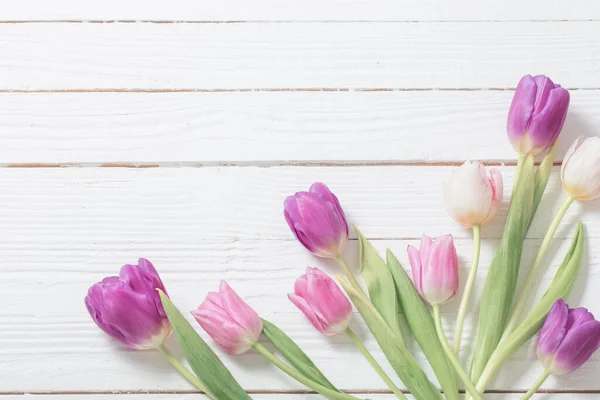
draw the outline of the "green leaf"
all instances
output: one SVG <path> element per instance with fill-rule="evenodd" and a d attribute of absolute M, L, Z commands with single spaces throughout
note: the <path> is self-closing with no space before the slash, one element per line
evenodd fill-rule
<path fill-rule="evenodd" d="M 367 285 L 369 294 L 371 301 L 375 307 L 391 329 L 403 340 L 402 332 L 400 328 L 399 322 L 397 298 L 393 278 L 387 266 L 376 250 L 359 229 L 355 227 L 359 243 L 360 272 Z"/>
<path fill-rule="evenodd" d="M 391 329 L 370 301 L 365 296 L 358 292 L 343 277 L 336 277 L 365 321 L 376 339 L 387 358 L 399 377 L 414 397 L 418 400 L 431 400 L 442 399 L 441 393 L 429 380 L 403 343 L 399 341 L 398 337 Z"/>
<path fill-rule="evenodd" d="M 471 378 L 473 382 L 478 381 L 490 357 L 496 348 L 504 331 L 512 304 L 517 282 L 524 239 L 529 226 L 533 210 L 534 184 L 534 170 L 533 157 L 529 155 L 520 161 L 517 170 L 517 176 L 510 208 L 501 242 L 491 263 L 481 298 L 477 339 L 471 366 Z"/>
<path fill-rule="evenodd" d="M 497 372 L 504 362 L 540 330 L 548 313 L 556 301 L 561 298 L 566 298 L 570 293 L 577 279 L 583 254 L 584 242 L 583 224 L 579 222 L 575 236 L 561 266 L 560 266 L 547 290 L 541 300 L 528 315 L 522 323 L 501 343 L 493 354 L 488 365 L 486 367 L 481 380 L 477 386 L 478 391 L 482 392 L 489 381 Z"/>
<path fill-rule="evenodd" d="M 434 321 L 430 313 L 428 308 L 416 290 L 411 280 L 391 250 L 387 249 L 387 265 L 393 277 L 398 295 L 400 306 L 406 318 L 409 328 L 428 360 L 435 373 L 447 399 L 455 400 L 459 399 L 457 383 L 453 372 L 453 368 L 447 359 L 443 348 L 437 334 Z"/>
<path fill-rule="evenodd" d="M 221 400 L 246 400 L 251 398 L 238 383 L 218 357 L 173 304 L 169 298 L 161 291 L 159 291 L 162 303 L 168 318 L 171 323 L 174 332 L 186 358 L 193 371 L 204 384 L 213 398 Z"/>
<path fill-rule="evenodd" d="M 558 140 L 550 149 L 535 172 L 534 182 L 534 193 L 532 213 L 530 220 L 530 225 L 533 220 L 533 218 L 545 191 L 549 178 L 554 162 L 556 154 Z"/>
<path fill-rule="evenodd" d="M 341 393 L 323 374 L 313 362 L 291 338 L 284 332 L 276 326 L 263 318 L 263 332 L 266 337 L 289 363 L 299 372 L 307 378 L 327 388 Z"/>

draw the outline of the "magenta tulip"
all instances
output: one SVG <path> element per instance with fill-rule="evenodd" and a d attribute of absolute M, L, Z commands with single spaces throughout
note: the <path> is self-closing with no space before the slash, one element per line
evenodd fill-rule
<path fill-rule="evenodd" d="M 286 198 L 284 205 L 284 216 L 289 226 L 297 239 L 311 252 L 319 257 L 336 258 L 340 256 L 347 243 L 348 237 L 348 225 L 344 213 L 336 196 L 323 183 L 314 183 L 307 192 L 299 192 Z"/>
<path fill-rule="evenodd" d="M 288 297 L 293 304 L 304 314 L 315 328 L 320 332 L 328 336 L 332 336 L 345 331 L 348 327 L 352 311 L 352 306 L 347 298 L 332 278 L 317 268 L 307 267 L 304 275 L 297 279 L 294 286 L 294 294 L 289 294 Z"/>
<path fill-rule="evenodd" d="M 555 83 L 549 78 L 543 75 L 534 76 L 526 75 L 519 82 L 509 110 L 507 126 L 508 136 L 515 150 L 522 154 L 538 154 L 545 151 L 553 145 L 560 133 L 566 118 L 570 100 L 569 92 Z"/>
<path fill-rule="evenodd" d="M 434 240 L 429 237 L 424 235 L 421 241 L 420 250 L 412 246 L 408 246 L 408 255 L 412 270 L 414 286 L 423 298 L 433 305 L 443 304 L 451 300 L 458 290 L 458 264 L 457 255 L 452 236 L 448 235 L 442 236 Z"/>
<path fill-rule="evenodd" d="M 553 306 L 546 319 L 539 336 L 537 346 L 537 355 L 544 368 L 550 373 L 556 375 L 565 375 L 575 370 L 585 363 L 600 346 L 600 322 L 594 319 L 593 314 L 583 307 L 572 309 L 560 298 Z"/>
<path fill-rule="evenodd" d="M 149 260 L 141 258 L 136 265 L 124 265 L 121 270 L 119 276 L 112 276 L 104 279 L 90 288 L 85 299 L 85 304 L 94 322 L 105 332 L 120 343 L 128 347 L 139 350 L 151 349 L 160 346 L 170 334 L 172 330 L 162 305 L 157 289 L 166 290 L 157 272 Z"/>
<path fill-rule="evenodd" d="M 191 312 L 203 329 L 221 346 L 229 353 L 235 355 L 246 353 L 258 341 L 263 329 L 263 322 L 256 312 L 241 299 L 237 294 L 226 282 L 222 281 L 219 288 L 219 292 L 210 292 L 204 302 L 195 310 Z"/>

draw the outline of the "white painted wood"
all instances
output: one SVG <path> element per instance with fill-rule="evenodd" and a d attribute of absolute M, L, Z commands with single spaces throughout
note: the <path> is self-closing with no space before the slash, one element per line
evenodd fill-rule
<path fill-rule="evenodd" d="M 434 235 L 450 233 L 458 238 L 471 237 L 471 233 L 457 225 L 445 212 L 442 205 L 442 181 L 451 174 L 452 168 L 446 167 L 274 167 L 270 168 L 236 167 L 133 169 L 108 168 L 28 169 L 0 168 L 0 225 L 7 236 L 20 245 L 44 242 L 55 246 L 63 242 L 65 234 L 84 247 L 96 242 L 100 233 L 104 234 L 103 243 L 111 246 L 145 237 L 151 239 L 159 232 L 180 239 L 191 236 L 196 240 L 210 239 L 233 241 L 241 239 L 292 240 L 292 236 L 282 216 L 284 198 L 297 191 L 306 190 L 315 181 L 325 182 L 338 195 L 350 221 L 357 224 L 368 237 L 389 239 L 420 237 L 422 232 Z M 577 204 L 567 212 L 564 224 L 556 235 L 561 238 L 571 237 L 576 219 L 580 217 L 585 223 L 588 236 L 600 239 L 600 228 L 596 222 L 600 211 L 600 200 Z M 542 238 L 549 220 L 565 197 L 556 167 L 547 192 L 529 236 L 533 238 Z M 484 236 L 492 238 L 501 238 L 514 167 L 502 167 L 505 180 L 505 199 L 497 218 L 483 228 Z M 65 230 L 52 230 L 59 225 Z M 118 230 L 123 237 L 116 236 Z"/>
<path fill-rule="evenodd" d="M 513 95 L 513 91 L 428 91 L 424 92 L 258 92 L 210 93 L 0 93 L 0 164 L 21 163 L 95 164 L 128 162 L 135 164 L 153 164 L 212 163 L 268 165 L 295 162 L 440 162 L 474 159 L 502 161 L 515 160 L 516 154 L 505 136 L 506 115 Z M 559 160 L 576 136 L 600 135 L 600 91 L 572 91 L 571 109 L 562 136 L 558 156 Z"/>
<path fill-rule="evenodd" d="M 524 73 L 546 73 L 568 88 L 600 88 L 600 55 L 597 38 L 600 22 L 567 22 L 413 23 L 282 23 L 222 24 L 72 24 L 66 23 L 0 24 L 0 90 L 107 89 L 197 89 L 334 88 L 513 88 Z"/>
<path fill-rule="evenodd" d="M 3 391 L 30 392 L 44 391 L 185 390 L 190 387 L 155 353 L 126 351 L 111 343 L 92 323 L 81 302 L 88 286 L 104 276 L 116 273 L 120 265 L 144 255 L 155 262 L 175 302 L 183 311 L 194 308 L 221 279 L 227 279 L 261 314 L 284 328 L 340 387 L 359 390 L 384 387 L 345 337 L 326 339 L 317 334 L 284 297 L 307 264 L 326 267 L 332 274 L 338 269 L 311 256 L 291 237 L 280 213 L 284 195 L 319 177 L 330 184 L 340 197 L 351 222 L 357 223 L 369 237 L 417 237 L 423 230 L 434 235 L 454 231 L 462 264 L 468 266 L 471 249 L 469 234 L 459 229 L 444 215 L 436 195 L 441 179 L 452 170 L 447 167 L 409 167 L 233 168 L 83 169 L 0 169 L 0 227 L 0 270 L 3 277 L 3 289 L 0 293 L 0 373 Z M 598 264 L 600 235 L 597 228 L 598 204 L 591 202 L 587 208 L 587 256 L 572 298 L 573 304 L 585 305 L 598 314 L 596 286 L 600 285 Z M 254 353 L 238 358 L 225 356 L 225 362 L 248 390 L 284 390 L 301 388 L 273 370 Z M 531 346 L 518 353 L 492 387 L 498 389 L 522 390 L 532 383 L 539 369 Z M 576 374 L 549 382 L 547 387 L 563 390 L 595 390 L 600 357 L 596 357 Z M 488 240 L 499 235 L 501 221 L 485 230 L 478 292 L 498 240 Z M 416 240 L 376 240 L 379 251 L 389 247 L 406 263 L 405 248 Z M 546 284 L 568 246 L 569 238 L 554 242 L 556 256 L 543 280 Z M 532 233 L 538 238 L 554 207 L 544 204 Z M 353 323 L 379 359 L 383 357 L 357 317 Z M 572 236 L 574 212 L 569 213 L 557 236 L 565 239 Z M 540 239 L 527 241 L 524 265 L 530 264 Z M 473 318 L 468 319 L 464 341 L 467 351 L 473 344 Z M 443 308 L 450 337 L 456 303 Z M 356 241 L 352 241 L 346 255 L 355 270 Z M 549 199 L 557 196 L 558 187 L 553 182 Z M 353 365 L 340 373 L 340 365 Z"/>
<path fill-rule="evenodd" d="M 119 394 L 119 399 L 124 400 L 202 400 L 207 399 L 207 397 L 196 394 Z M 28 395 L 11 395 L 3 396 L 3 400 L 87 400 L 91 397 L 88 395 Z M 283 397 L 287 400 L 322 400 L 323 397 L 312 394 L 286 394 L 278 393 L 276 394 L 251 394 L 252 398 L 256 400 L 278 400 Z M 563 394 L 551 393 L 537 396 L 546 400 L 560 399 L 579 400 L 590 400 L 598 398 L 596 394 Z M 496 400 L 516 400 L 520 398 L 521 394 L 488 394 L 485 399 Z M 368 396 L 369 400 L 397 400 L 396 396 L 389 394 L 364 394 L 362 397 Z M 94 395 L 92 399 L 99 400 L 106 400 L 113 399 L 116 394 L 107 394 L 105 395 Z M 407 395 L 408 399 L 413 399 L 411 395 Z M 361 397 L 360 393 L 355 395 Z"/>
<path fill-rule="evenodd" d="M 462 0 L 450 2 L 430 0 L 426 1 L 412 0 L 395 1 L 391 0 L 329 0 L 325 1 L 311 0 L 300 1 L 296 0 L 282 2 L 275 0 L 258 0 L 251 2 L 240 0 L 224 0 L 210 3 L 191 0 L 175 0 L 165 3 L 158 0 L 107 0 L 100 3 L 92 1 L 58 0 L 50 3 L 33 0 L 23 0 L 17 1 L 1 0 L 2 20 L 150 20 L 199 21 L 245 21 L 249 20 L 304 21 L 334 20 L 339 21 L 351 20 L 392 21 L 455 20 L 570 20 L 574 19 L 587 20 L 600 18 L 600 8 L 597 2 L 590 0 L 578 0 L 566 2 L 551 2 L 540 0 L 522 2 L 514 1 L 489 1 L 484 4 L 475 0 Z"/>

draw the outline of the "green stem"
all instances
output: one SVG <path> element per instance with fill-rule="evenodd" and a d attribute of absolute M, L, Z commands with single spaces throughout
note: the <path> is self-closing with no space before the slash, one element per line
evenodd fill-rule
<path fill-rule="evenodd" d="M 468 306 L 475 280 L 479 263 L 481 242 L 480 233 L 480 225 L 475 225 L 473 228 L 473 254 L 472 263 L 467 280 L 461 301 L 457 318 L 453 350 L 457 357 L 459 357 L 464 322 L 468 308 Z"/>
<path fill-rule="evenodd" d="M 214 395 L 210 393 L 201 380 L 189 370 L 166 348 L 164 344 L 160 344 L 157 348 L 172 365 L 191 383 L 196 387 L 207 394 L 211 399 L 218 400 Z"/>
<path fill-rule="evenodd" d="M 551 374 L 546 370 L 544 370 L 542 374 L 541 374 L 539 378 L 531 388 L 521 399 L 522 400 L 526 400 L 531 398 L 537 391 L 545 381 L 548 377 Z"/>
<path fill-rule="evenodd" d="M 438 337 L 440 341 L 448 359 L 453 366 L 461 380 L 462 380 L 470 396 L 477 400 L 481 400 L 481 397 L 465 371 L 462 367 L 456 355 L 451 348 L 443 331 L 440 312 L 440 308 L 439 304 L 432 305 L 435 325 Z"/>
<path fill-rule="evenodd" d="M 402 392 L 394 383 L 385 372 L 367 349 L 361 341 L 351 329 L 347 328 L 345 332 L 350 338 L 361 352 L 373 368 L 382 379 L 391 391 L 395 394 L 398 399 L 407 400 L 406 396 Z"/>
<path fill-rule="evenodd" d="M 359 400 L 358 398 L 350 395 L 332 390 L 317 383 L 306 377 L 279 359 L 267 349 L 259 343 L 256 342 L 253 347 L 256 350 L 281 370 L 299 382 L 321 394 L 331 399 L 338 400 Z"/>
<path fill-rule="evenodd" d="M 566 212 L 574 201 L 576 199 L 570 196 L 562 206 L 554 219 L 550 225 L 539 248 L 533 264 L 529 270 L 525 283 L 522 287 L 511 317 L 507 324 L 501 340 L 500 342 L 504 341 L 509 334 L 513 332 L 519 323 L 526 302 L 533 286 L 545 255 L 560 223 Z"/>
<path fill-rule="evenodd" d="M 359 291 L 359 292 L 364 294 L 364 291 L 356 279 L 346 263 L 342 256 L 341 255 L 335 259 L 337 261 L 348 278 L 352 286 Z"/>

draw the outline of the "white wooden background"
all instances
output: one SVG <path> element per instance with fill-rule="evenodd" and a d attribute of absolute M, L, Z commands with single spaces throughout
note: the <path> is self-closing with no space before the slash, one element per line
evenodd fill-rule
<path fill-rule="evenodd" d="M 339 387 L 380 400 L 391 400 L 384 386 L 345 337 L 322 338 L 284 297 L 307 264 L 337 269 L 307 254 L 293 239 L 282 217 L 283 198 L 315 181 L 324 181 L 338 194 L 351 222 L 356 223 L 381 251 L 390 246 L 406 264 L 405 246 L 426 234 L 454 234 L 465 274 L 470 262 L 471 236 L 446 216 L 441 205 L 441 185 L 454 166 L 469 158 L 504 164 L 505 189 L 511 188 L 515 154 L 505 138 L 505 118 L 516 82 L 525 73 L 545 73 L 572 91 L 572 107 L 564 130 L 559 157 L 576 135 L 600 135 L 600 2 L 593 0 L 554 1 L 404 0 L 218 0 L 104 0 L 0 0 L 0 10 L 0 372 L 0 400 L 34 399 L 97 400 L 189 400 L 200 397 L 156 352 L 132 352 L 115 345 L 92 323 L 82 303 L 88 286 L 142 256 L 153 260 L 176 303 L 182 310 L 192 310 L 223 277 L 262 315 L 284 328 Z M 575 204 L 560 227 L 544 281 L 548 282 L 566 248 L 577 218 L 586 223 L 586 258 L 571 301 L 600 315 L 600 203 Z M 241 383 L 259 400 L 317 400 L 253 353 L 235 358 L 219 353 Z M 518 399 L 540 373 L 532 343 L 513 357 L 491 388 L 490 400 Z M 600 397 L 600 354 L 572 376 L 547 381 L 550 393 L 536 398 L 590 400 Z M 524 266 L 529 264 L 562 195 L 557 167 L 525 247 Z M 506 215 L 506 206 L 485 230 L 478 289 L 483 281 Z M 371 350 L 386 362 L 357 316 L 353 323 Z M 448 335 L 452 335 L 456 303 L 443 308 Z M 467 320 L 465 354 L 472 349 L 474 318 Z M 350 242 L 347 258 L 356 257 L 356 241 Z"/>

